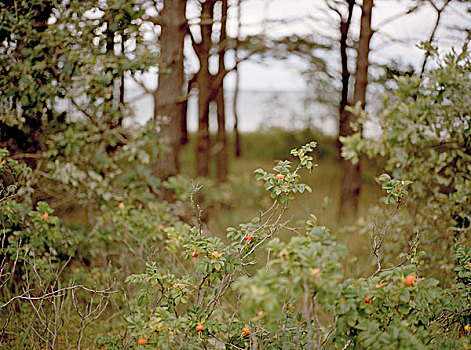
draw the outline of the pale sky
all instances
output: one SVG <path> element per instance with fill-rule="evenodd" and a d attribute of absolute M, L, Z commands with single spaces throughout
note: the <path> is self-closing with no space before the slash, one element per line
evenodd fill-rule
<path fill-rule="evenodd" d="M 385 63 L 393 59 L 412 64 L 416 67 L 420 67 L 423 59 L 423 51 L 415 47 L 419 42 L 428 39 L 435 25 L 436 13 L 430 5 L 425 4 L 417 12 L 401 17 L 384 25 L 382 24 L 389 19 L 404 12 L 415 2 L 403 0 L 376 0 L 373 12 L 373 28 L 380 30 L 373 36 L 372 45 L 371 61 L 378 63 Z M 338 16 L 326 6 L 324 0 L 245 0 L 242 9 L 242 35 L 261 32 L 265 16 L 268 20 L 293 18 L 293 23 L 274 26 L 266 30 L 266 34 L 313 33 L 320 32 L 337 36 Z M 263 90 L 269 89 L 282 90 L 299 90 L 305 87 L 304 80 L 299 74 L 299 69 L 284 63 L 275 63 L 271 61 L 269 65 L 249 62 L 241 64 L 241 88 L 250 90 L 254 89 Z M 458 38 L 449 38 L 455 34 L 448 28 L 453 25 L 471 27 L 471 14 L 466 14 L 462 9 L 467 5 L 459 4 L 448 5 L 443 13 L 436 37 L 440 48 L 447 50 L 454 46 L 459 46 L 463 44 L 465 36 Z M 360 12 L 358 8 L 354 14 L 353 34 L 357 35 Z M 390 37 L 401 39 L 404 43 L 388 43 Z M 331 58 L 339 60 L 338 55 Z M 433 0 L 438 4 L 440 0 Z"/>

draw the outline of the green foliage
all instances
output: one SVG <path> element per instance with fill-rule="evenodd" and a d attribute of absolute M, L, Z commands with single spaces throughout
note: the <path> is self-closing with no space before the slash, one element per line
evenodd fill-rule
<path fill-rule="evenodd" d="M 243 325 L 234 314 L 228 327 L 223 321 L 230 312 L 225 303 L 220 305 L 222 297 L 232 298 L 226 295 L 237 275 L 243 272 L 255 257 L 254 253 L 256 249 L 264 247 L 271 237 L 280 230 L 279 219 L 273 222 L 273 215 L 262 223 L 256 218 L 250 223 L 228 228 L 227 237 L 229 244 L 224 243 L 220 238 L 207 236 L 200 227 L 190 228 L 187 224 L 166 229 L 165 248 L 169 255 L 168 259 L 146 262 L 146 273 L 129 276 L 126 281 L 132 284 L 142 285 L 135 299 L 134 310 L 128 321 L 135 335 L 149 337 L 149 344 L 174 347 L 178 344 L 191 344 L 195 346 L 211 341 L 211 337 L 218 339 L 226 333 L 229 341 L 237 338 Z M 293 179 L 293 183 L 285 187 L 292 191 L 298 191 L 298 170 L 305 167 L 311 170 L 313 166 L 309 154 L 316 144 L 311 142 L 300 150 L 300 164 L 293 173 L 287 161 L 274 167 L 274 171 L 283 171 L 286 175 L 286 179 Z M 174 259 L 193 260 L 193 267 L 188 270 L 186 262 L 181 268 L 174 265 Z M 274 212 L 278 209 L 286 210 L 287 201 L 276 200 L 272 208 Z M 199 324 L 203 324 L 205 329 L 200 333 L 194 329 Z M 276 177 L 271 175 L 270 180 Z"/>
<path fill-rule="evenodd" d="M 124 104 L 118 109 L 113 98 L 113 81 L 126 72 L 145 71 L 151 65 L 156 63 L 155 58 L 149 54 L 144 45 L 134 45 L 135 49 L 130 50 L 131 45 L 126 44 L 126 53 L 115 54 L 115 38 L 139 44 L 138 33 L 142 24 L 138 20 L 144 11 L 139 7 L 133 6 L 132 2 L 115 2 L 101 11 L 93 1 L 70 2 L 60 2 L 29 0 L 3 4 L 0 19 L 1 28 L 0 41 L 4 44 L 0 50 L 0 57 L 2 61 L 0 115 L 2 123 L 11 127 L 16 126 L 27 135 L 34 135 L 35 128 L 43 126 L 62 129 L 65 118 L 65 112 L 55 109 L 57 99 L 71 100 L 77 109 L 97 127 L 103 122 L 118 126 L 126 109 Z"/>
<path fill-rule="evenodd" d="M 46 273 L 59 267 L 66 259 L 73 256 L 80 237 L 64 226 L 58 217 L 52 216 L 53 210 L 44 202 L 38 202 L 33 208 L 29 204 L 30 200 L 29 195 L 32 190 L 29 185 L 32 172 L 30 168 L 8 157 L 8 151 L 0 149 L 0 175 L 2 176 L 0 196 L 0 221 L 2 225 L 2 238 L 8 242 L 2 246 L 2 251 L 9 260 L 13 259 L 20 265 L 26 261 L 30 262 L 39 271 Z M 4 190 L 5 183 L 11 183 Z M 18 272 L 23 274 L 24 270 Z"/>
<path fill-rule="evenodd" d="M 41 188 L 54 200 L 60 200 L 62 203 L 68 199 L 75 205 L 84 205 L 98 208 L 112 201 L 142 202 L 151 200 L 155 194 L 159 192 L 160 179 L 154 176 L 150 168 L 151 160 L 156 158 L 160 147 L 156 142 L 151 123 L 139 128 L 122 133 L 116 129 L 104 133 L 92 125 L 81 122 L 70 124 L 68 129 L 63 132 L 58 132 L 47 141 L 50 150 L 43 155 L 47 160 L 46 166 L 47 175 Z M 114 148 L 113 152 L 109 152 L 110 147 Z M 117 145 L 118 139 L 121 144 Z"/>
<path fill-rule="evenodd" d="M 407 186 L 413 183 L 412 181 L 408 181 L 393 179 L 387 174 L 382 174 L 378 179 L 381 183 L 383 181 L 382 188 L 385 189 L 388 195 L 385 200 L 385 203 L 388 204 L 395 202 L 401 203 L 405 195 L 407 195 L 407 191 L 405 189 Z"/>
<path fill-rule="evenodd" d="M 94 262 L 93 268 L 73 268 L 73 281 L 88 285 L 102 285 L 124 274 L 128 276 L 124 282 L 126 294 L 118 293 L 113 297 L 123 322 L 113 321 L 118 328 L 127 328 L 126 336 L 113 336 L 116 332 L 101 333 L 93 345 L 106 349 L 139 349 L 137 338 L 145 338 L 149 347 L 164 348 L 252 348 L 254 344 L 263 349 L 308 348 L 342 349 L 346 348 L 427 349 L 466 348 L 470 337 L 471 246 L 466 243 L 455 244 L 449 263 L 454 265 L 454 273 L 446 289 L 420 269 L 420 255 L 414 248 L 402 254 L 403 263 L 396 267 L 383 268 L 369 278 L 344 277 L 344 265 L 348 255 L 346 247 L 338 242 L 326 227 L 318 225 L 314 216 L 307 222 L 305 234 L 298 232 L 286 242 L 276 237 L 282 228 L 289 227 L 283 216 L 293 195 L 307 190 L 300 181 L 300 169 L 314 170 L 313 156 L 314 142 L 291 152 L 300 159 L 295 168 L 290 161 L 279 161 L 271 173 L 260 169 L 255 172 L 258 179 L 263 181 L 273 200 L 271 208 L 247 223 L 228 228 L 225 239 L 212 236 L 200 222 L 195 226 L 182 222 L 167 203 L 146 200 L 147 187 L 115 187 L 115 194 L 124 197 L 103 198 L 94 226 L 89 233 L 73 231 L 60 220 L 46 203 L 40 202 L 31 207 L 22 198 L 31 191 L 25 190 L 15 199 L 9 198 L 1 202 L 3 232 L 8 238 L 5 248 L 10 262 L 15 261 L 25 278 L 35 271 L 41 274 L 43 282 L 70 286 L 71 281 L 59 272 L 72 256 L 81 256 Z M 9 158 L 6 152 L 2 151 L 1 173 L 19 181 L 15 185 L 16 196 L 31 181 L 32 171 Z M 379 177 L 391 203 L 407 202 L 411 181 L 397 179 L 385 174 Z M 80 311 L 79 300 L 91 310 L 102 307 L 103 298 L 89 298 L 85 292 L 69 294 L 62 303 Z M 168 180 L 167 186 L 175 190 L 181 201 L 195 196 L 183 179 Z M 125 148 L 107 161 L 113 164 L 113 159 L 128 159 Z M 406 285 L 404 277 L 412 273 L 418 277 L 413 285 Z M 79 329 L 83 332 L 86 319 L 81 312 Z M 2 288 L 2 298 L 10 301 L 11 294 Z M 0 308 L 3 316 L 13 303 Z M 45 312 L 50 315 L 54 308 L 52 304 Z M 23 306 L 22 313 L 30 312 L 31 308 Z M 129 198 L 118 204 L 116 198 Z M 203 325 L 203 332 L 196 329 L 197 325 Z M 249 334 L 241 331 L 245 327 L 249 329 Z M 106 270 L 100 267 L 108 264 L 110 268 Z"/>
<path fill-rule="evenodd" d="M 385 109 L 376 117 L 383 131 L 382 137 L 372 139 L 362 139 L 360 133 L 344 139 L 343 155 L 354 162 L 358 160 L 359 154 L 363 153 L 370 157 L 383 156 L 386 160 L 386 170 L 392 177 L 407 178 L 414 182 L 407 187 L 409 193 L 405 203 L 409 208 L 409 212 L 394 220 L 394 241 L 407 242 L 401 238 L 408 231 L 410 239 L 415 232 L 420 232 L 422 241 L 429 242 L 427 267 L 435 270 L 438 277 L 441 273 L 449 274 L 453 268 L 444 252 L 450 251 L 455 241 L 465 241 L 470 239 L 471 205 L 471 180 L 469 176 L 471 160 L 471 120 L 468 112 L 471 104 L 471 56 L 466 44 L 460 52 L 453 51 L 439 60 L 439 66 L 423 76 L 398 77 L 396 96 L 392 101 L 385 100 Z M 405 248 L 399 244 L 388 248 L 392 256 Z"/>
<path fill-rule="evenodd" d="M 294 193 L 303 193 L 305 190 L 312 193 L 312 189 L 308 186 L 299 182 L 300 175 L 297 173 L 301 168 L 305 168 L 310 171 L 314 169 L 313 158 L 308 153 L 312 152 L 316 146 L 316 142 L 312 142 L 302 147 L 300 150 L 295 149 L 291 151 L 291 154 L 298 157 L 300 162 L 298 167 L 292 172 L 290 172 L 291 166 L 291 162 L 286 160 L 284 161 L 279 161 L 273 170 L 278 173 L 277 175 L 268 173 L 262 169 L 255 170 L 257 180 L 265 180 L 264 188 L 271 193 L 271 197 L 275 199 L 279 204 L 294 199 Z"/>
<path fill-rule="evenodd" d="M 292 153 L 300 157 L 300 166 L 291 172 L 291 164 L 286 161 L 279 162 L 273 169 L 286 177 L 277 179 L 274 175 L 260 169 L 256 171 L 256 177 L 264 181 L 269 192 L 275 193 L 273 207 L 266 213 L 268 220 L 256 218 L 247 224 L 228 228 L 228 245 L 218 238 L 207 236 L 201 228 L 181 227 L 174 230 L 167 229 L 166 250 L 182 259 L 182 266 L 149 259 L 145 273 L 128 276 L 127 282 L 142 285 L 132 304 L 133 308 L 128 321 L 135 338 L 144 336 L 151 345 L 174 348 L 190 346 L 200 348 L 222 345 L 246 348 L 255 343 L 261 348 L 285 348 L 318 346 L 322 348 L 343 349 L 348 347 L 401 349 L 414 348 L 445 348 L 466 346 L 467 323 L 469 318 L 469 284 L 468 277 L 470 248 L 457 245 L 453 259 L 457 262 L 456 271 L 460 277 L 447 289 L 440 288 L 438 280 L 420 276 L 411 287 L 405 283 L 405 275 L 420 275 L 415 250 L 401 256 L 414 264 L 383 269 L 370 278 L 344 278 L 342 271 L 347 252 L 343 244 L 338 244 L 325 227 L 317 226 L 315 217 L 308 221 L 306 235 L 298 234 L 285 243 L 273 236 L 281 226 L 281 215 L 290 198 L 276 195 L 276 187 L 288 179 L 295 179 L 288 188 L 294 193 L 299 179 L 298 170 L 304 166 L 312 170 L 313 165 L 308 154 L 315 145 L 309 144 Z M 412 181 L 394 179 L 384 174 L 380 178 L 392 202 L 402 202 L 407 196 L 406 188 Z M 266 262 L 249 275 L 245 268 L 260 259 L 261 254 L 266 256 Z M 250 329 L 250 334 L 240 333 L 244 325 Z M 270 220 L 279 208 L 281 212 L 277 219 Z M 200 333 L 194 328 L 201 324 L 204 330 Z M 235 302 L 238 306 L 232 311 Z"/>

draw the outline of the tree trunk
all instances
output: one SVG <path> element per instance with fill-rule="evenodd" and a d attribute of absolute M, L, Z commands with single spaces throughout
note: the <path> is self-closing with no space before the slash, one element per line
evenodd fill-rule
<path fill-rule="evenodd" d="M 366 104 L 366 93 L 368 81 L 368 71 L 369 63 L 368 58 L 370 50 L 370 43 L 373 33 L 371 25 L 372 17 L 373 0 L 363 0 L 360 33 L 356 68 L 355 81 L 355 89 L 353 103 L 354 106 L 357 102 L 361 102 L 362 107 L 364 108 Z"/>
<path fill-rule="evenodd" d="M 120 77 L 119 101 L 119 103 L 120 107 L 124 106 L 125 88 L 125 73 L 126 72 L 122 71 Z M 122 31 L 121 36 L 121 55 L 125 57 L 125 42 L 126 38 L 124 32 L 125 31 Z M 119 126 L 120 125 L 122 124 L 122 117 L 120 116 Z"/>
<path fill-rule="evenodd" d="M 374 0 L 363 0 L 360 30 L 360 36 L 358 45 L 356 66 L 353 105 L 360 102 L 363 109 L 366 104 L 366 93 L 368 81 L 368 68 L 369 64 L 368 59 L 370 48 L 370 42 L 373 32 L 371 26 L 372 9 Z M 342 175 L 340 207 L 339 215 L 342 217 L 353 217 L 357 215 L 359 198 L 361 186 L 361 169 L 360 162 L 354 165 L 348 161 L 341 159 Z M 351 123 L 356 122 L 357 116 L 344 110 L 340 114 L 341 123 L 339 130 L 339 135 L 344 136 L 352 135 L 354 132 L 351 127 Z"/>
<path fill-rule="evenodd" d="M 202 40 L 198 47 L 197 53 L 200 63 L 200 68 L 197 74 L 198 96 L 198 126 L 196 152 L 196 163 L 197 176 L 205 177 L 209 177 L 210 173 L 209 169 L 210 159 L 210 154 L 209 111 L 209 107 L 211 99 L 211 93 L 212 77 L 209 71 L 209 54 L 211 46 L 212 25 L 214 2 L 208 0 L 202 4 L 201 23 L 201 36 Z"/>
<path fill-rule="evenodd" d="M 219 42 L 218 65 L 218 73 L 219 79 L 214 79 L 221 84 L 212 88 L 217 90 L 216 100 L 218 128 L 217 139 L 217 150 L 216 154 L 217 174 L 217 178 L 218 182 L 223 182 L 227 181 L 228 169 L 226 123 L 225 109 L 224 90 L 224 77 L 226 73 L 225 66 L 226 40 L 227 37 L 226 32 L 227 20 L 228 4 L 228 0 L 221 0 L 221 25 Z"/>
<path fill-rule="evenodd" d="M 239 130 L 238 125 L 238 117 L 237 104 L 239 92 L 239 74 L 238 69 L 236 66 L 235 73 L 236 74 L 235 89 L 233 99 L 233 108 L 234 124 L 233 129 L 234 127 L 235 146 L 234 144 L 235 150 L 235 157 L 239 158 L 241 155 L 241 143 Z"/>
<path fill-rule="evenodd" d="M 235 89 L 233 99 L 233 108 L 234 124 L 233 129 L 234 127 L 235 147 L 235 157 L 238 158 L 241 156 L 241 143 L 239 130 L 238 125 L 238 119 L 239 121 L 238 114 L 237 105 L 239 94 L 239 88 L 240 76 L 238 68 L 238 49 L 240 44 L 239 39 L 241 24 L 241 0 L 237 0 L 237 26 L 236 43 L 234 53 L 236 61 L 235 72 L 236 77 L 235 78 Z"/>
<path fill-rule="evenodd" d="M 196 163 L 197 176 L 204 177 L 209 177 L 210 173 L 209 169 L 210 159 L 210 145 L 209 120 L 210 91 L 209 93 L 210 78 L 209 76 L 201 74 L 198 80 L 198 88 L 199 92 L 198 97 L 198 126 L 196 148 Z"/>
<path fill-rule="evenodd" d="M 192 88 L 192 83 L 190 80 L 188 83 L 187 81 L 186 93 L 186 97 L 184 101 L 183 106 L 181 118 L 180 131 L 180 144 L 181 146 L 185 145 L 189 142 L 188 125 L 187 119 L 188 117 L 188 109 L 190 93 Z"/>
<path fill-rule="evenodd" d="M 159 141 L 169 148 L 164 150 L 159 159 L 156 159 L 153 169 L 155 174 L 164 179 L 177 173 L 179 168 L 179 157 L 181 118 L 184 107 L 183 89 L 184 81 L 184 58 L 183 51 L 186 32 L 186 1 L 165 0 L 161 16 L 160 54 L 161 62 L 159 69 L 158 82 L 158 87 L 154 96 L 154 120 Z"/>
<path fill-rule="evenodd" d="M 114 56 L 114 44 L 115 32 L 110 29 L 111 25 L 111 20 L 113 12 L 111 9 L 109 13 L 105 15 L 108 17 L 107 22 L 107 28 L 105 32 L 106 38 L 106 56 Z M 113 78 L 108 86 L 107 85 L 108 94 L 105 95 L 105 101 L 107 105 L 113 104 L 114 97 L 115 91 L 115 73 L 111 67 L 107 67 L 106 72 L 112 74 Z M 105 121 L 110 126 L 108 127 L 113 128 L 113 121 L 111 116 L 110 118 L 108 112 Z"/>
<path fill-rule="evenodd" d="M 217 143 L 216 163 L 217 165 L 217 178 L 218 182 L 223 182 L 227 181 L 228 171 L 228 163 L 227 140 L 225 125 L 226 124 L 225 111 L 225 103 L 224 99 L 223 86 L 221 86 L 216 97 L 217 115 L 218 124 Z"/>

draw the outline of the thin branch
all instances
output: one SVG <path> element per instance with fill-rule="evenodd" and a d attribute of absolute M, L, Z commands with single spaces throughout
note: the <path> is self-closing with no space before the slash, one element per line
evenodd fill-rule
<path fill-rule="evenodd" d="M 450 2 L 452 0 L 447 0 L 440 9 L 437 7 L 432 0 L 429 0 L 429 3 L 433 6 L 437 13 L 437 16 L 434 28 L 433 28 L 432 32 L 428 41 L 428 44 L 431 45 L 433 41 L 440 22 L 441 16 L 442 13 L 445 8 Z M 424 72 L 425 72 L 425 67 L 430 54 L 429 50 L 427 49 L 426 53 L 425 51 L 424 59 L 421 70 L 420 77 L 422 77 Z"/>
<path fill-rule="evenodd" d="M 2 305 L 0 305 L 0 309 L 4 308 L 17 299 L 33 301 L 36 300 L 42 300 L 47 299 L 53 297 L 59 297 L 63 295 L 63 292 L 76 289 L 80 289 L 96 294 L 112 294 L 118 292 L 115 290 L 110 290 L 111 288 L 104 290 L 94 290 L 86 287 L 82 285 L 75 285 L 73 286 L 65 287 L 43 295 L 38 297 L 24 296 L 33 290 L 31 288 L 20 295 L 13 297 L 8 301 Z"/>

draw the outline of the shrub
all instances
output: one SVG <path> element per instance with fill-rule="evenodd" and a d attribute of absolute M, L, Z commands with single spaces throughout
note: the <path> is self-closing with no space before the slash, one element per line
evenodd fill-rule
<path fill-rule="evenodd" d="M 385 107 L 382 113 L 375 117 L 383 131 L 381 138 L 362 139 L 360 133 L 343 139 L 344 146 L 342 150 L 343 155 L 354 162 L 358 161 L 359 154 L 365 154 L 370 157 L 382 156 L 386 158 L 386 170 L 392 177 L 403 178 L 413 181 L 409 188 L 410 193 L 406 198 L 408 213 L 404 212 L 394 220 L 391 238 L 395 243 L 387 248 L 391 257 L 396 257 L 397 253 L 406 249 L 405 243 L 411 241 L 418 232 L 427 253 L 427 269 L 434 270 L 434 274 L 444 282 L 449 279 L 453 267 L 448 253 L 456 241 L 465 241 L 470 239 L 471 225 L 471 180 L 469 175 L 471 160 L 471 118 L 469 112 L 471 101 L 471 56 L 468 49 L 465 45 L 459 53 L 453 51 L 440 60 L 438 67 L 427 73 L 422 78 L 417 76 L 396 78 L 398 89 L 395 98 L 391 101 L 385 100 Z"/>

